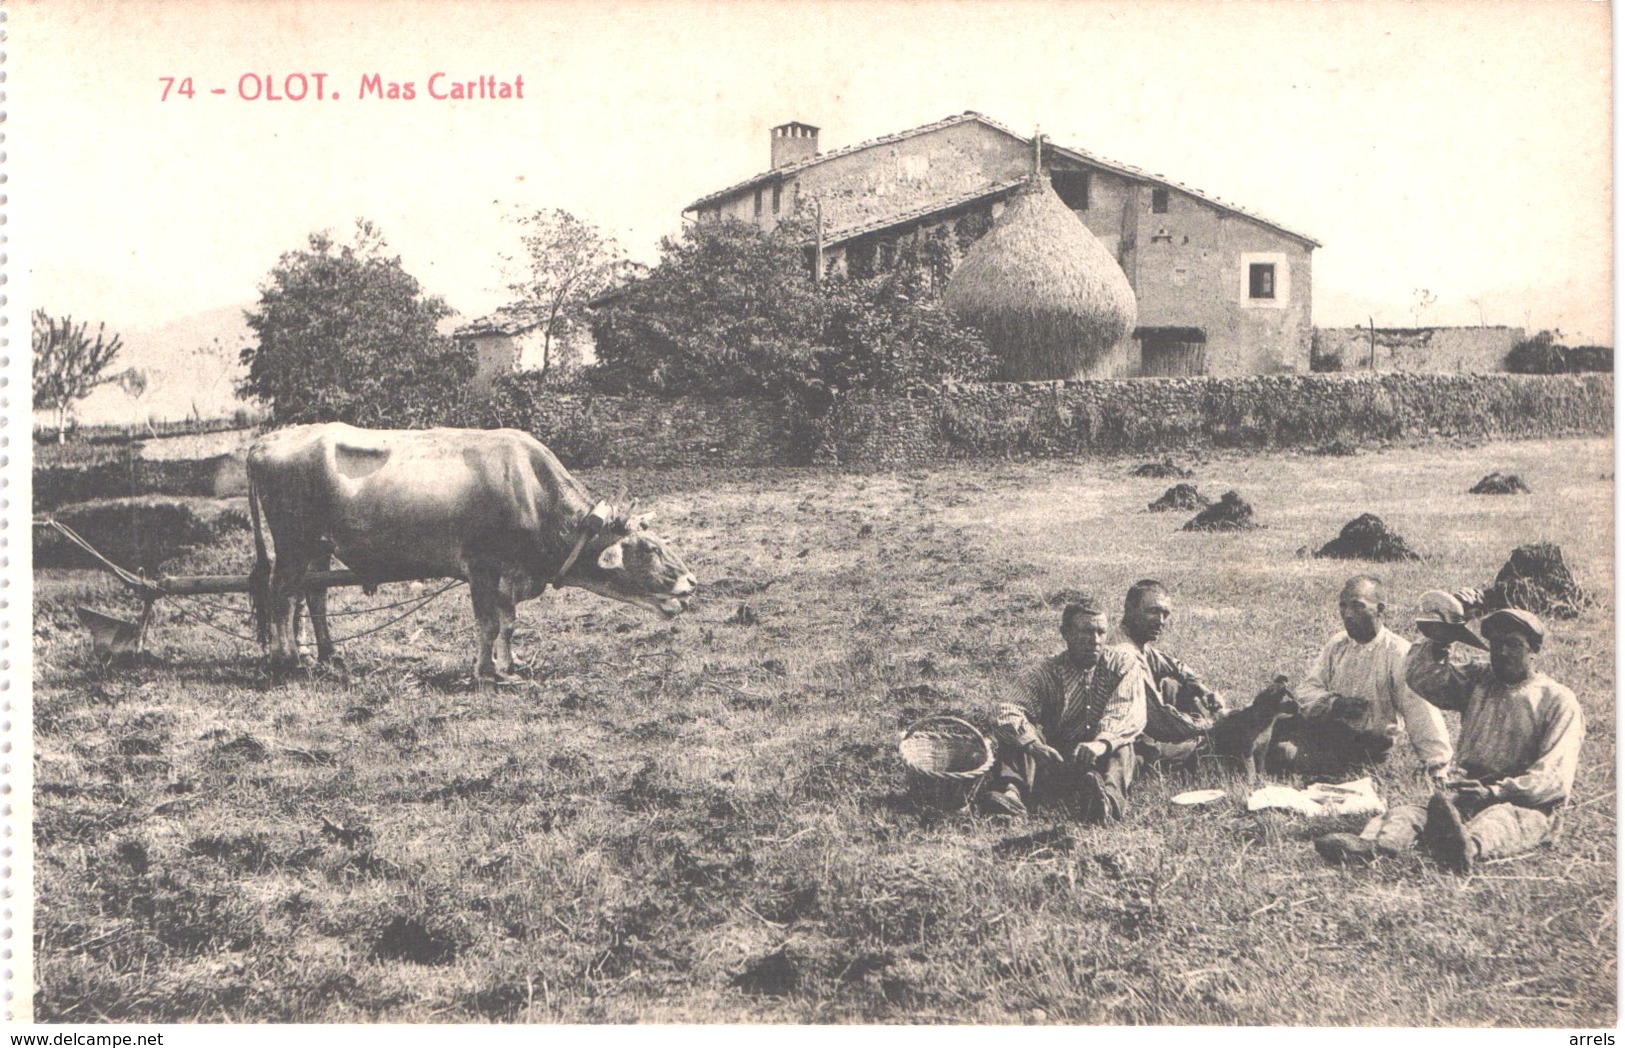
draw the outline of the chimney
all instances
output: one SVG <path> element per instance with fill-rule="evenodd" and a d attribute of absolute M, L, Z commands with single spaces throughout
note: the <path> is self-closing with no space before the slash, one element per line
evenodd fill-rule
<path fill-rule="evenodd" d="M 771 129 L 771 169 L 775 170 L 813 158 L 818 152 L 818 128 L 798 122 L 790 122 Z"/>

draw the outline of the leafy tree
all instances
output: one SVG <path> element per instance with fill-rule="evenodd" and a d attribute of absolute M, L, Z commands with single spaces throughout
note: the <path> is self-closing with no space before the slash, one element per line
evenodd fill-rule
<path fill-rule="evenodd" d="M 398 256 L 389 256 L 383 235 L 367 220 L 358 220 L 353 243 L 339 245 L 325 232 L 310 235 L 307 249 L 285 253 L 260 289 L 258 307 L 246 313 L 246 322 L 258 339 L 240 352 L 248 371 L 237 392 L 265 401 L 278 424 L 337 420 L 363 425 L 424 425 L 440 421 L 458 405 L 475 369 L 472 352 L 437 333 L 436 324 L 452 312 L 440 297 L 424 295 L 417 280 L 403 270 Z"/>
<path fill-rule="evenodd" d="M 738 394 L 781 391 L 791 379 L 810 373 L 824 313 L 824 300 L 810 278 L 803 229 L 787 222 L 769 234 L 732 220 L 686 227 L 680 240 L 662 239 L 660 263 L 610 305 L 598 311 L 592 323 L 600 362 L 591 379 L 603 389 L 676 395 L 684 393 Z"/>
<path fill-rule="evenodd" d="M 833 393 L 858 389 L 899 391 L 933 385 L 946 379 L 980 381 L 992 375 L 997 360 L 978 332 L 957 322 L 937 301 L 956 257 L 952 232 L 940 229 L 925 237 L 906 241 L 898 247 L 891 268 L 867 280 L 834 281 L 829 287 L 815 379 Z"/>
<path fill-rule="evenodd" d="M 116 335 L 109 340 L 105 336 L 105 324 L 99 324 L 93 341 L 89 336 L 86 323 L 74 324 L 71 317 L 52 318 L 42 309 L 32 313 L 33 391 L 33 409 L 54 412 L 59 442 L 65 440 L 66 421 L 73 405 L 88 395 L 98 386 L 113 379 L 102 375 L 122 347 L 121 337 Z"/>
<path fill-rule="evenodd" d="M 541 372 L 567 363 L 556 354 L 571 332 L 584 324 L 588 301 L 614 284 L 627 265 L 621 248 L 596 227 L 561 209 L 539 210 L 519 219 L 524 256 L 507 262 L 523 266 L 524 274 L 507 285 L 516 298 L 508 310 L 537 319 L 541 326 L 543 345 Z"/>
<path fill-rule="evenodd" d="M 138 431 L 144 422 L 148 433 L 156 434 L 151 422 L 150 415 L 144 413 L 141 407 L 141 400 L 152 386 L 151 374 L 145 369 L 130 367 L 111 378 L 134 403 L 134 415 L 132 432 Z"/>
<path fill-rule="evenodd" d="M 766 234 L 745 223 L 729 221 L 688 227 L 680 241 L 664 240 L 660 264 L 594 318 L 600 364 L 590 377 L 603 389 L 660 393 L 775 394 L 793 397 L 807 414 L 817 416 L 842 392 L 860 389 L 904 390 L 953 378 L 969 381 L 988 377 L 994 361 L 978 333 L 958 325 L 935 301 L 958 250 L 951 231 L 908 240 L 886 253 L 889 266 L 873 277 L 832 279 L 821 290 L 811 282 L 807 230 L 789 222 Z"/>

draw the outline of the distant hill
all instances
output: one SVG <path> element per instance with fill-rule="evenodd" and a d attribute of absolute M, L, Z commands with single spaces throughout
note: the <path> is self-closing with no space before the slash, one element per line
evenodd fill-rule
<path fill-rule="evenodd" d="M 138 402 L 116 385 L 103 385 L 76 406 L 75 415 L 82 425 L 133 423 L 145 415 L 155 421 L 177 421 L 196 416 L 206 419 L 230 416 L 239 408 L 251 407 L 232 393 L 245 372 L 237 357 L 241 349 L 252 341 L 252 333 L 243 320 L 244 306 L 230 306 L 193 314 L 150 329 L 111 331 L 122 336 L 123 346 L 108 373 L 117 373 L 133 367 L 147 372 L 150 384 Z M 50 418 L 36 417 L 35 424 L 51 422 Z"/>

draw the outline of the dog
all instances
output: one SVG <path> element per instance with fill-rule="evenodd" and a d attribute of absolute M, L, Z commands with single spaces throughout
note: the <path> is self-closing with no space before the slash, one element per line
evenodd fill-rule
<path fill-rule="evenodd" d="M 1217 756 L 1238 761 L 1243 765 L 1250 781 L 1257 781 L 1265 765 L 1265 759 L 1275 731 L 1276 724 L 1281 718 L 1298 714 L 1300 706 L 1286 676 L 1276 676 L 1271 684 L 1257 694 L 1251 705 L 1226 716 L 1215 725 L 1209 735 L 1212 751 Z"/>

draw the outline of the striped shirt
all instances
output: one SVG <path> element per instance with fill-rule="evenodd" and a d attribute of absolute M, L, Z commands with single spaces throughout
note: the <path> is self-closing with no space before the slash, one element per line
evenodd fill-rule
<path fill-rule="evenodd" d="M 1131 646 L 1104 647 L 1094 667 L 1080 668 L 1064 651 L 1023 671 L 1004 686 L 995 714 L 995 735 L 1003 742 L 1023 747 L 1035 742 L 1045 742 L 1069 757 L 1076 745 L 1097 741 L 1104 743 L 1109 751 L 1131 743 L 1143 730 L 1146 720 L 1146 692 L 1152 687 L 1145 661 Z"/>
<path fill-rule="evenodd" d="M 1539 672 L 1516 685 L 1508 685 L 1496 679 L 1488 663 L 1451 664 L 1446 653 L 1427 643 L 1414 645 L 1405 662 L 1407 682 L 1418 694 L 1441 709 L 1458 710 L 1462 713 L 1461 730 L 1456 749 L 1456 763 L 1470 776 L 1496 788 L 1500 799 L 1527 807 L 1549 809 L 1566 801 L 1571 793 L 1585 731 L 1584 713 L 1572 691 Z"/>

